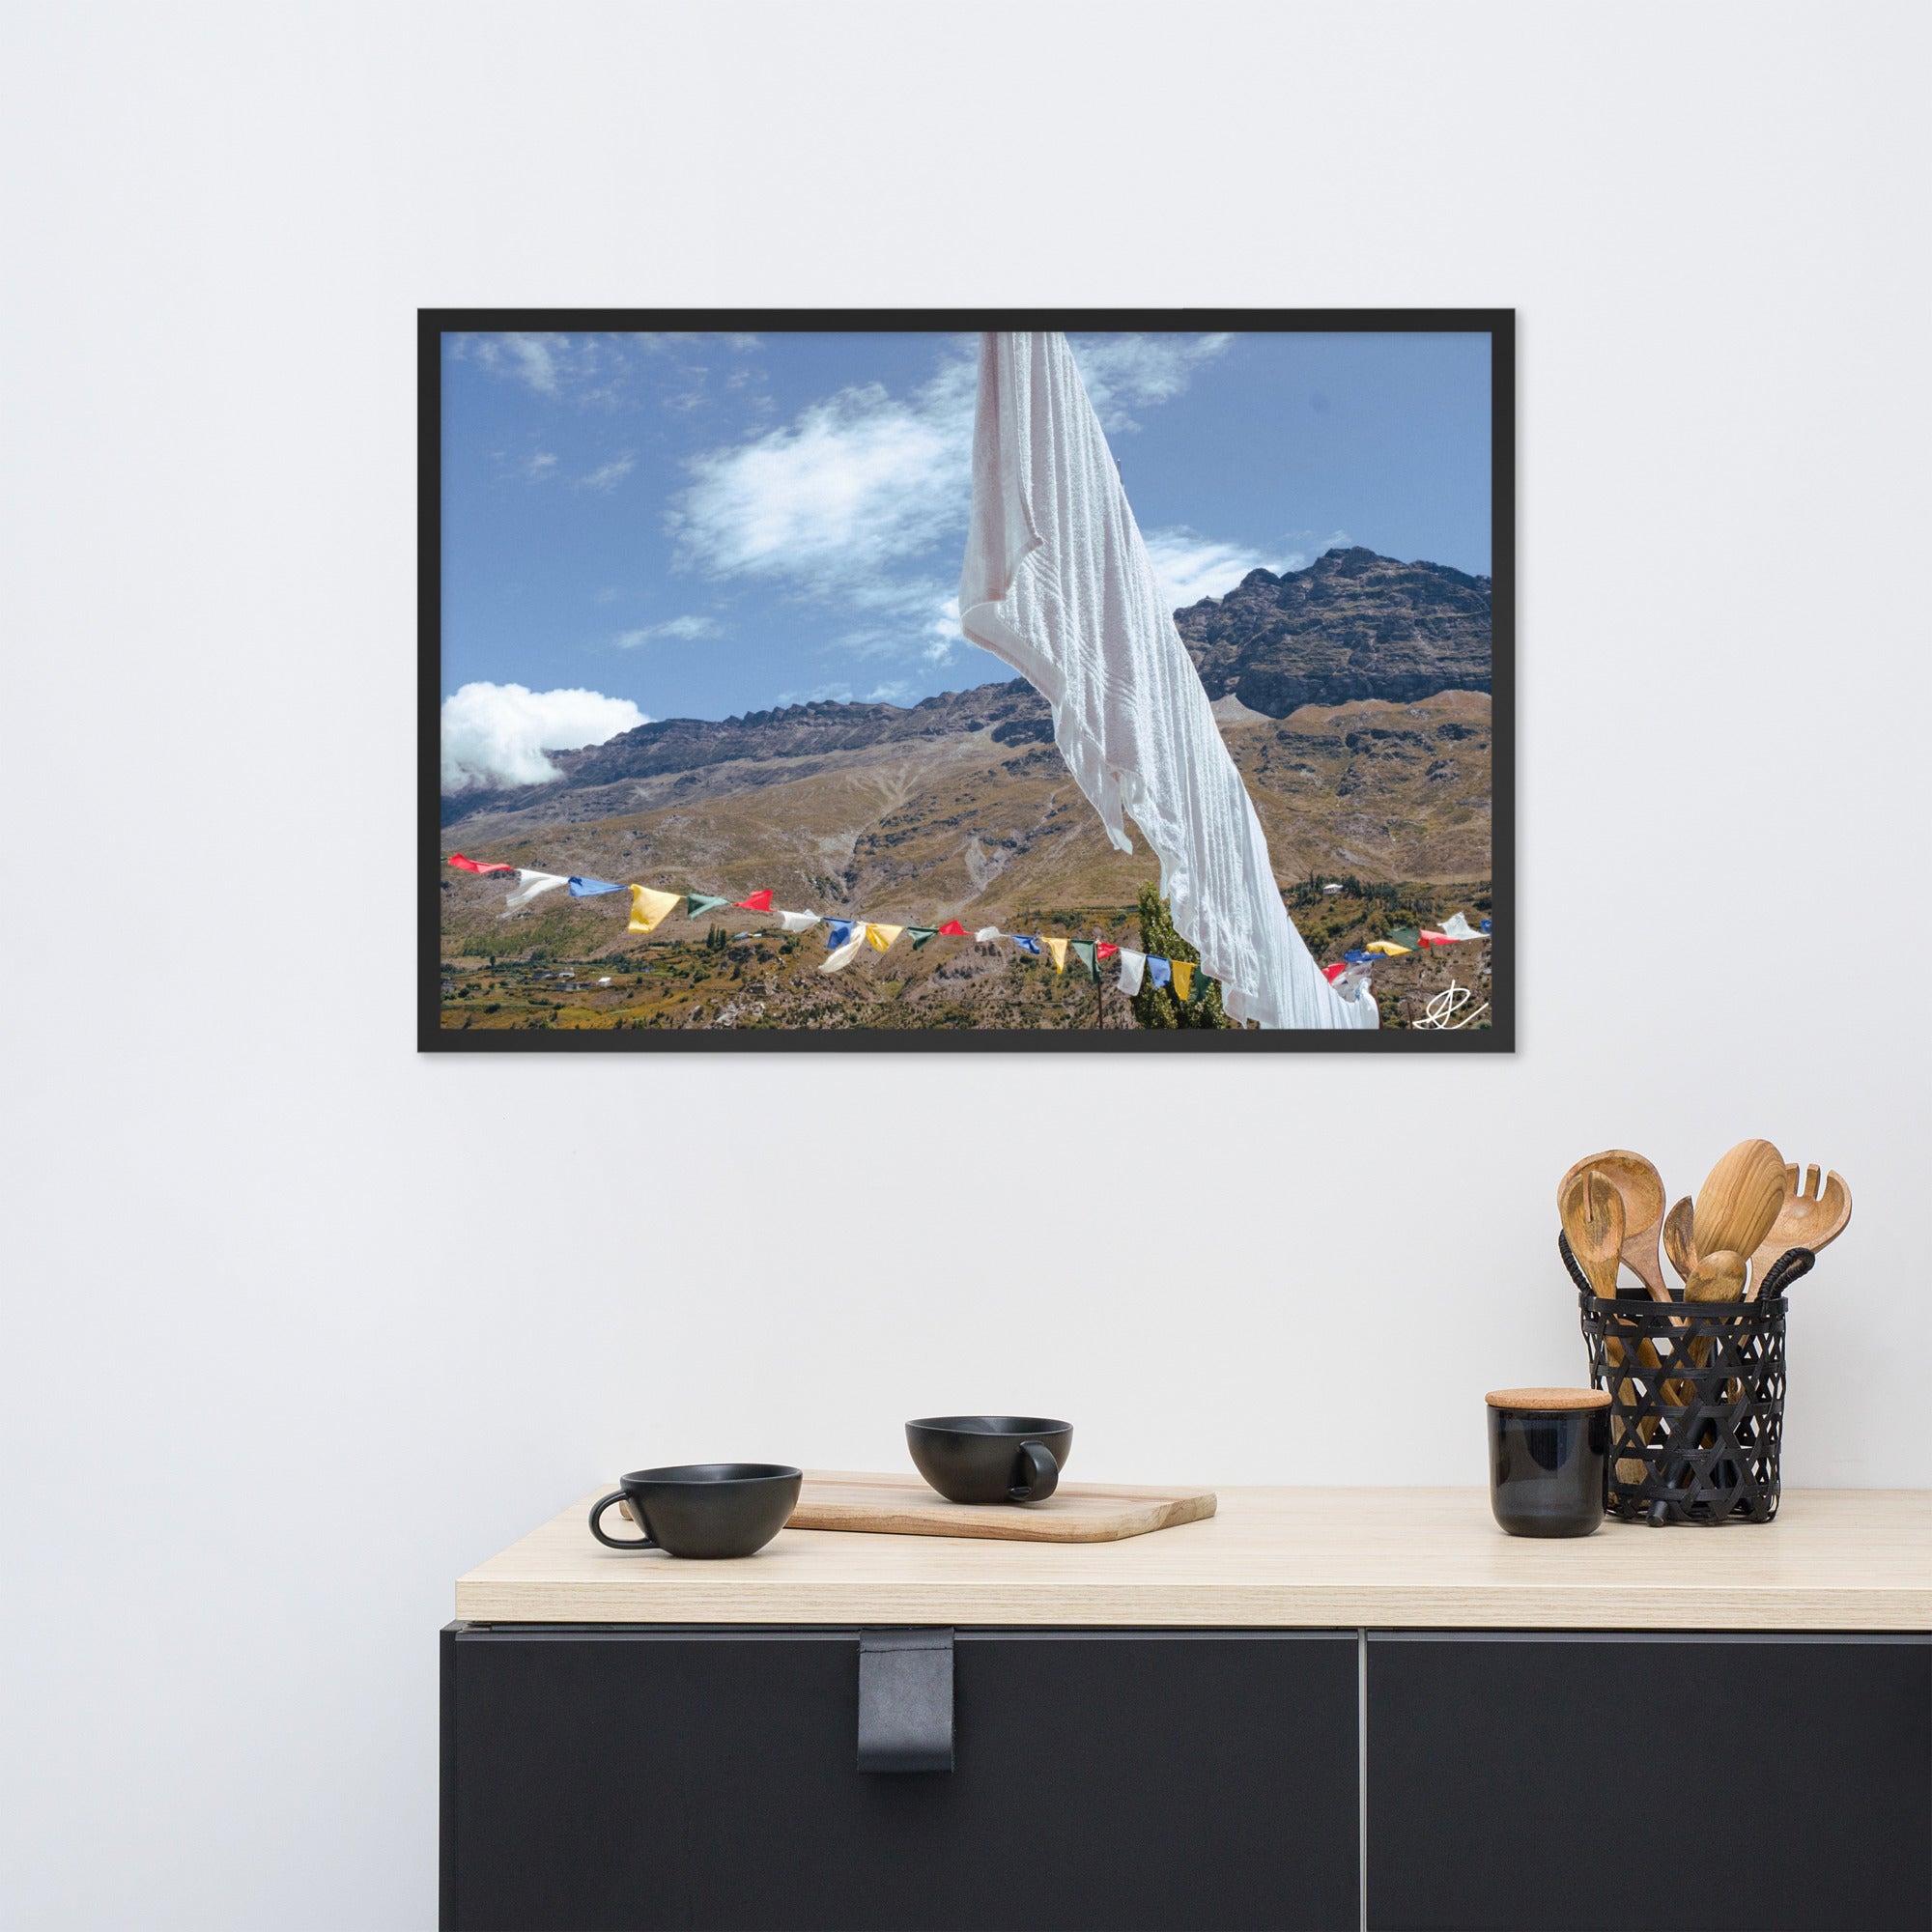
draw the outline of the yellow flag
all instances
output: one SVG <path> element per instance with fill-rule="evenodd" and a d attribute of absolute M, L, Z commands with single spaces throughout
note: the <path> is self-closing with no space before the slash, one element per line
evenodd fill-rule
<path fill-rule="evenodd" d="M 649 933 L 667 917 L 684 904 L 684 895 L 646 889 L 634 884 L 630 888 L 633 903 L 627 930 L 638 933 Z"/>
<path fill-rule="evenodd" d="M 893 924 L 869 923 L 867 930 L 867 936 L 869 944 L 882 953 L 888 951 L 896 938 L 906 929 L 902 925 Z"/>
<path fill-rule="evenodd" d="M 1193 977 L 1197 969 L 1193 962 L 1175 960 L 1172 964 L 1173 989 L 1177 999 L 1184 1001 L 1188 998 Z"/>
<path fill-rule="evenodd" d="M 1412 950 L 1386 940 L 1378 940 L 1370 943 L 1364 950 L 1384 956 L 1400 956 Z"/>
<path fill-rule="evenodd" d="M 1063 938 L 1043 937 L 1042 943 L 1048 951 L 1053 960 L 1057 972 L 1064 973 L 1066 951 L 1068 942 Z"/>

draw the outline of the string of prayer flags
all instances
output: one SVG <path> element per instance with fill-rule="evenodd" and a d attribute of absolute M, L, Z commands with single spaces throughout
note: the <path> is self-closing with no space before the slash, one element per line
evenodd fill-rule
<path fill-rule="evenodd" d="M 599 879 L 573 875 L 568 882 L 571 895 L 575 897 L 588 896 L 624 891 L 623 886 Z"/>
<path fill-rule="evenodd" d="M 1009 936 L 1012 938 L 1015 945 L 1021 952 L 1036 957 L 1039 956 L 1041 949 L 1038 939 L 1035 937 L 1014 934 Z"/>
<path fill-rule="evenodd" d="M 1151 983 L 1157 987 L 1165 987 L 1170 984 L 1172 974 L 1171 962 L 1165 958 L 1154 956 L 1148 956 L 1146 960 L 1147 971 Z"/>
<path fill-rule="evenodd" d="M 684 903 L 684 895 L 651 890 L 633 884 L 630 888 L 632 902 L 628 928 L 630 932 L 648 933 Z"/>
<path fill-rule="evenodd" d="M 567 877 L 520 868 L 516 871 L 520 887 L 505 899 L 506 907 L 515 908 L 527 903 L 544 893 L 568 885 Z"/>
<path fill-rule="evenodd" d="M 1183 1001 L 1188 1000 L 1193 980 L 1197 969 L 1194 962 L 1176 960 L 1171 962 L 1173 987 L 1177 997 Z"/>
<path fill-rule="evenodd" d="M 886 952 L 904 930 L 904 926 L 894 924 L 871 923 L 867 926 L 867 934 L 869 944 L 881 953 Z"/>
<path fill-rule="evenodd" d="M 477 874 L 506 873 L 518 869 L 505 864 L 480 863 L 469 859 L 459 853 L 451 853 L 447 860 L 448 866 Z"/>
<path fill-rule="evenodd" d="M 786 933 L 798 933 L 806 931 L 820 923 L 820 916 L 810 911 L 781 911 L 778 915 Z"/>
<path fill-rule="evenodd" d="M 1065 959 L 1068 942 L 1065 938 L 1044 937 L 1042 942 L 1051 957 L 1057 973 L 1064 973 L 1065 969 Z"/>
<path fill-rule="evenodd" d="M 985 944 L 995 942 L 1004 936 L 998 925 L 989 925 L 979 929 L 973 935 L 977 943 Z"/>
<path fill-rule="evenodd" d="M 771 890 L 763 890 L 753 894 L 744 900 L 732 902 L 733 908 L 768 913 L 772 910 L 773 894 Z"/>
<path fill-rule="evenodd" d="M 1075 940 L 1070 943 L 1070 949 L 1092 980 L 1097 982 L 1099 978 L 1095 943 L 1092 941 Z"/>
<path fill-rule="evenodd" d="M 694 921 L 714 909 L 725 906 L 730 903 L 724 897 L 695 893 L 685 895 L 686 917 Z"/>
<path fill-rule="evenodd" d="M 1119 987 L 1127 998 L 1137 996 L 1141 991 L 1146 955 L 1131 949 L 1120 948 Z"/>
<path fill-rule="evenodd" d="M 905 929 L 915 951 L 922 948 L 939 934 L 940 928 L 921 926 L 909 926 Z"/>
<path fill-rule="evenodd" d="M 938 936 L 967 936 L 967 929 L 956 919 L 948 922 L 934 930 Z"/>

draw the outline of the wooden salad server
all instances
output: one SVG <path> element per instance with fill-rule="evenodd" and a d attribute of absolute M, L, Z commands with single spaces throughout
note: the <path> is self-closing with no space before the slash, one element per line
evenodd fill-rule
<path fill-rule="evenodd" d="M 1598 1169 L 1588 1167 L 1566 1176 L 1558 1196 L 1559 1214 L 1573 1256 L 1599 1299 L 1614 1298 L 1617 1291 L 1617 1272 L 1625 1236 L 1623 1197 L 1613 1181 Z M 1619 1480 L 1635 1485 L 1642 1482 L 1646 1466 L 1637 1459 L 1618 1459 L 1615 1469 Z M 1605 1337 L 1605 1358 L 1611 1369 L 1622 1367 L 1624 1358 L 1621 1341 Z M 1641 1346 L 1639 1359 L 1649 1366 L 1658 1366 L 1654 1350 L 1647 1342 Z M 1627 1378 L 1620 1383 L 1619 1394 L 1628 1405 L 1635 1403 L 1632 1385 Z"/>
<path fill-rule="evenodd" d="M 1559 1208 L 1577 1176 L 1593 1169 L 1609 1180 L 1621 1197 L 1624 1228 L 1620 1258 L 1640 1279 L 1653 1299 L 1662 1301 L 1672 1298 L 1663 1281 L 1659 1257 L 1659 1239 L 1666 1194 L 1657 1168 L 1645 1156 L 1623 1150 L 1609 1150 L 1578 1161 L 1564 1175 L 1558 1189 Z"/>
<path fill-rule="evenodd" d="M 1751 1256 L 1750 1282 L 1747 1298 L 1755 1299 L 1772 1266 L 1792 1247 L 1805 1247 L 1815 1253 L 1837 1237 L 1852 1217 L 1852 1199 L 1847 1185 L 1836 1172 L 1828 1173 L 1821 1186 L 1819 1166 L 1806 1168 L 1801 1184 L 1799 1166 L 1788 1163 L 1783 1170 L 1785 1185 L 1781 1204 L 1772 1229 Z"/>

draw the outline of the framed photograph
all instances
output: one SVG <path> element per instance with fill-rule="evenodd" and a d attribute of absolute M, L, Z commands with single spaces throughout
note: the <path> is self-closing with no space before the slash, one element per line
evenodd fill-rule
<path fill-rule="evenodd" d="M 1512 311 L 639 313 L 422 311 L 420 315 L 420 1046 L 427 1051 L 905 1050 L 1511 1052 L 1515 1042 Z"/>

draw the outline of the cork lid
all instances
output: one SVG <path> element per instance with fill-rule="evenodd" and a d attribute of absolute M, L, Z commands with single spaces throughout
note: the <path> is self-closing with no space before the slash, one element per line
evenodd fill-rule
<path fill-rule="evenodd" d="M 1542 1412 L 1557 1412 L 1608 1407 L 1611 1399 L 1608 1390 L 1563 1387 L 1523 1387 L 1488 1392 L 1485 1401 L 1491 1408 Z"/>

